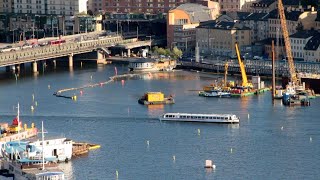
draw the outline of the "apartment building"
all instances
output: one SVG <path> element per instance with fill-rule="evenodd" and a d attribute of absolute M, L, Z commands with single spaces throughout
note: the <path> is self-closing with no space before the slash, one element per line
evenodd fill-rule
<path fill-rule="evenodd" d="M 306 45 L 304 49 L 305 50 L 304 59 L 307 62 L 320 62 L 320 34 L 318 34 L 309 39 L 309 40 Z"/>
<path fill-rule="evenodd" d="M 269 27 L 269 33 L 268 37 L 273 38 L 277 38 L 282 37 L 282 33 L 281 24 L 280 22 L 278 10 L 277 9 L 272 11 L 271 10 L 268 21 Z M 286 19 L 287 27 L 289 35 L 291 35 L 297 32 L 298 23 L 300 15 L 304 12 L 298 11 L 285 11 L 285 15 Z"/>
<path fill-rule="evenodd" d="M 227 12 L 217 18 L 218 21 L 237 22 L 243 22 L 243 24 L 251 29 L 252 42 L 259 41 L 264 39 L 268 37 L 269 30 L 268 26 L 269 27 L 268 23 L 269 13 L 259 13 L 241 12 Z"/>
<path fill-rule="evenodd" d="M 247 9 L 248 6 L 252 4 L 251 3 L 258 1 L 256 0 L 218 0 L 218 3 L 219 1 L 221 11 L 242 11 L 246 9 Z"/>
<path fill-rule="evenodd" d="M 167 21 L 167 47 L 171 47 L 176 46 L 180 49 L 185 52 L 189 51 L 193 51 L 195 47 L 196 35 L 196 27 L 199 26 L 200 22 L 211 20 L 215 18 L 212 11 L 207 7 L 197 4 L 188 3 L 179 6 L 173 9 L 168 12 Z"/>
<path fill-rule="evenodd" d="M 148 13 L 155 14 L 167 12 L 169 11 L 169 9 L 173 8 L 185 3 L 190 3 L 190 0 L 88 0 L 88 4 L 87 5 L 88 9 L 92 11 L 93 13 L 104 12 L 126 13 Z"/>
<path fill-rule="evenodd" d="M 303 61 L 305 56 L 305 52 L 304 47 L 305 49 L 306 45 L 312 37 L 317 35 L 319 34 L 318 32 L 314 30 L 309 30 L 311 31 L 300 31 L 290 36 L 290 40 L 291 44 L 292 55 L 295 60 L 298 60 Z"/>
<path fill-rule="evenodd" d="M 211 54 L 223 56 L 227 56 L 231 57 L 236 55 L 235 48 L 236 41 L 240 47 L 246 45 L 250 45 L 252 41 L 251 40 L 251 32 L 249 28 L 238 22 L 213 21 L 208 21 L 206 22 L 202 22 L 196 29 L 196 40 L 198 44 L 200 52 L 201 53 Z"/>
<path fill-rule="evenodd" d="M 84 11 L 86 12 L 87 11 L 86 6 L 86 1 L 88 0 L 3 0 L 0 4 L 0 12 L 5 13 L 15 13 L 26 14 L 47 15 L 57 15 L 72 16 Z"/>

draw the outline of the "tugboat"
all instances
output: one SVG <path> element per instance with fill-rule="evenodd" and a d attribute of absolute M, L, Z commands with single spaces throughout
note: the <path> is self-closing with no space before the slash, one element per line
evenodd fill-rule
<path fill-rule="evenodd" d="M 169 97 L 164 97 L 164 94 L 161 92 L 146 92 L 138 101 L 138 103 L 145 105 L 149 105 L 166 104 L 173 104 L 175 103 L 173 98 L 171 94 Z"/>

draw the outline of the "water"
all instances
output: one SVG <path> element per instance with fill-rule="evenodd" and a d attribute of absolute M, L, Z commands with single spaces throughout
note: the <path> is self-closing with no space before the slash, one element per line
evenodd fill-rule
<path fill-rule="evenodd" d="M 279 101 L 272 107 L 269 93 L 240 99 L 234 98 L 230 99 L 208 98 L 199 97 L 196 90 L 200 90 L 202 86 L 212 83 L 216 75 L 179 71 L 172 73 L 160 73 L 152 76 L 146 75 L 141 78 L 126 80 L 122 86 L 121 81 L 98 87 L 84 89 L 82 97 L 78 91 L 67 92 L 66 95 L 78 95 L 77 101 L 53 96 L 52 94 L 59 89 L 83 86 L 87 84 L 107 81 L 114 73 L 114 66 L 117 66 L 118 74 L 126 72 L 127 68 L 123 65 L 108 65 L 103 67 L 82 69 L 75 70 L 71 72 L 67 70 L 48 72 L 42 72 L 36 77 L 27 75 L 19 77 L 17 82 L 13 75 L 8 78 L 2 78 L 0 82 L 0 107 L 1 121 L 11 122 L 16 113 L 15 106 L 20 102 L 21 118 L 24 123 L 35 122 L 36 126 L 40 127 L 43 120 L 46 129 L 52 134 L 63 135 L 78 142 L 88 142 L 100 144 L 101 148 L 90 152 L 88 155 L 74 159 L 70 162 L 60 165 L 70 179 L 116 179 L 116 170 L 120 179 L 252 179 L 318 179 L 320 172 L 319 165 L 320 161 L 319 130 L 320 122 L 318 118 L 320 99 L 311 100 L 311 107 L 283 107 Z M 240 125 L 166 122 L 159 122 L 158 116 L 164 112 L 223 113 L 233 113 L 240 116 Z M 146 91 L 161 91 L 165 93 L 174 95 L 176 104 L 172 105 L 147 107 L 137 103 L 138 98 Z M 204 168 L 206 158 L 214 161 L 216 169 L 211 171 Z M 32 99 L 32 93 L 35 97 L 38 107 Z M 31 104 L 36 108 L 32 113 Z"/>

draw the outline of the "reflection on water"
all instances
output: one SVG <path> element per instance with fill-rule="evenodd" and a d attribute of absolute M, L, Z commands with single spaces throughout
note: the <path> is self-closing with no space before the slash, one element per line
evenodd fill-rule
<path fill-rule="evenodd" d="M 153 117 L 153 118 L 157 117 L 161 114 L 164 114 L 164 106 L 166 105 L 162 104 L 157 104 L 159 105 L 147 105 L 149 117 Z"/>
<path fill-rule="evenodd" d="M 63 163 L 59 163 L 58 166 L 64 173 L 67 180 L 72 180 L 76 178 L 74 176 L 73 178 L 74 169 L 73 171 L 72 161 L 70 161 Z"/>

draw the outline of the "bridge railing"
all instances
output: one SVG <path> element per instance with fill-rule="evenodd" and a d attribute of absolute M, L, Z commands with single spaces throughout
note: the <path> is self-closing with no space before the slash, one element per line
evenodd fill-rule
<path fill-rule="evenodd" d="M 53 58 L 65 56 L 67 55 L 83 53 L 92 51 L 99 47 L 105 47 L 112 46 L 118 44 L 125 44 L 137 41 L 136 38 L 124 40 L 121 36 L 115 36 L 117 37 L 112 37 L 101 39 L 87 41 L 68 43 L 57 45 L 47 46 L 21 50 L 19 51 L 8 52 L 0 54 L 0 66 L 12 65 L 20 63 L 36 61 L 41 60 Z"/>

